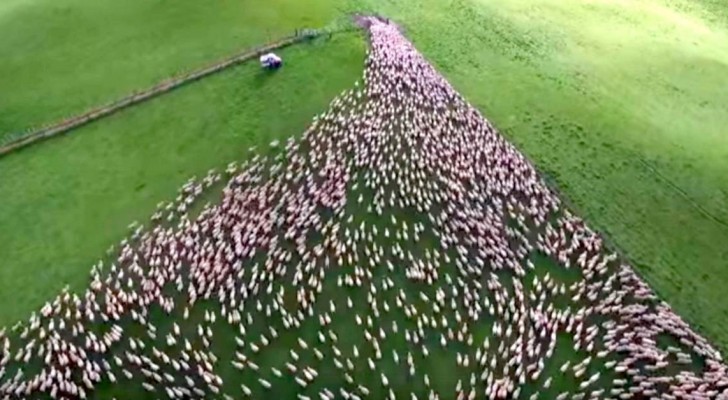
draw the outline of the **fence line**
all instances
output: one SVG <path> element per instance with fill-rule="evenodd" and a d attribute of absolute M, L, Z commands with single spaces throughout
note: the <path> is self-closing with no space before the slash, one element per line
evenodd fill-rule
<path fill-rule="evenodd" d="M 94 108 L 83 113 L 36 129 L 32 129 L 0 147 L 0 157 L 30 145 L 66 132 L 97 120 L 121 110 L 168 92 L 186 84 L 216 73 L 232 66 L 243 62 L 267 52 L 317 37 L 322 32 L 312 29 L 301 29 L 295 31 L 294 35 L 288 36 L 263 46 L 234 55 L 208 66 L 183 75 L 172 77 L 147 89 L 135 92 L 120 99 L 99 107 Z"/>
<path fill-rule="evenodd" d="M 637 154 L 635 154 L 636 160 L 646 169 L 656 177 L 665 182 L 677 195 L 681 197 L 691 206 L 704 217 L 728 229 L 728 223 L 714 214 L 695 200 L 683 189 L 679 185 L 663 174 L 653 165 Z"/>

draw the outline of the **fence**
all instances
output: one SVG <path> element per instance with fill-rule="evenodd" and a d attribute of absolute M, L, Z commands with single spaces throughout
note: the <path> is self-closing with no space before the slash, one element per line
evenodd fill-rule
<path fill-rule="evenodd" d="M 168 92 L 186 84 L 216 73 L 235 65 L 257 57 L 264 53 L 289 46 L 300 42 L 313 39 L 325 33 L 331 35 L 334 31 L 310 29 L 296 30 L 294 34 L 263 46 L 232 56 L 200 69 L 178 76 L 172 77 L 145 90 L 135 92 L 116 101 L 94 108 L 83 113 L 39 128 L 32 129 L 11 137 L 4 143 L 0 143 L 0 157 L 7 154 L 43 140 L 53 137 L 97 120 L 131 106 Z"/>

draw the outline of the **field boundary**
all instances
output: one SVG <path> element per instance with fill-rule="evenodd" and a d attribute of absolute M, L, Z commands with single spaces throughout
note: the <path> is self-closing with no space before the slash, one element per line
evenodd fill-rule
<path fill-rule="evenodd" d="M 641 157 L 636 156 L 637 160 L 650 172 L 657 177 L 665 182 L 680 196 L 701 214 L 706 218 L 728 229 L 728 223 L 720 218 L 704 207 L 698 202 L 692 198 L 689 194 L 678 185 L 663 174 L 655 167 Z"/>
<path fill-rule="evenodd" d="M 647 266 L 639 262 L 619 246 L 605 227 L 597 223 L 562 190 L 559 181 L 554 176 L 538 166 L 525 152 L 518 147 L 504 131 L 499 130 L 493 121 L 488 120 L 496 129 L 528 162 L 536 172 L 541 181 L 556 195 L 564 208 L 588 224 L 590 230 L 599 235 L 603 242 L 603 248 L 619 256 L 619 261 L 625 264 L 641 279 L 648 284 L 650 290 L 662 301 L 668 302 L 671 296 L 665 296 L 656 286 L 654 281 L 648 277 L 646 271 L 654 266 Z M 713 348 L 722 351 L 722 344 L 706 331 L 705 327 L 686 314 L 679 313 L 680 318 L 687 323 L 690 328 L 704 337 Z"/>
<path fill-rule="evenodd" d="M 184 85 L 214 74 L 268 52 L 302 42 L 311 40 L 324 34 L 330 35 L 335 32 L 312 29 L 297 29 L 293 34 L 255 48 L 249 49 L 196 70 L 169 78 L 144 90 L 134 92 L 117 100 L 88 110 L 60 121 L 51 123 L 38 128 L 32 128 L 5 143 L 0 143 L 0 157 L 46 139 L 54 137 L 95 121 L 124 109 L 169 92 Z"/>

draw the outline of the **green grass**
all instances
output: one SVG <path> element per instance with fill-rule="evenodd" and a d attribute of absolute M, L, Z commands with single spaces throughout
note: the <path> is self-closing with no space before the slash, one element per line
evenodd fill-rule
<path fill-rule="evenodd" d="M 0 132 L 8 132 L 50 121 L 152 83 L 158 79 L 286 33 L 299 26 L 322 26 L 345 10 L 375 11 L 400 21 L 415 44 L 458 88 L 547 174 L 593 226 L 608 234 L 633 261 L 652 286 L 685 318 L 724 349 L 728 349 L 728 302 L 724 301 L 722 283 L 728 258 L 728 228 L 715 220 L 728 222 L 728 86 L 723 84 L 728 73 L 728 7 L 717 1 L 647 0 L 634 1 L 520 0 L 350 0 L 338 11 L 331 2 L 176 1 L 5 1 L 0 8 Z M 0 324 L 25 316 L 66 282 L 79 288 L 91 263 L 119 238 L 130 221 L 147 217 L 157 202 L 169 198 L 187 177 L 244 156 L 243 149 L 274 137 L 300 133 L 308 119 L 341 89 L 347 87 L 361 69 L 363 43 L 352 36 L 315 49 L 298 46 L 283 53 L 290 62 L 278 77 L 264 79 L 248 64 L 83 129 L 0 160 L 0 299 L 4 305 Z"/>
<path fill-rule="evenodd" d="M 703 23 L 704 11 L 691 8 L 673 14 L 651 2 L 504 1 L 368 0 L 368 4 L 350 1 L 346 8 L 375 10 L 401 21 L 416 45 L 445 73 L 448 78 L 548 174 L 592 224 L 606 232 L 638 265 L 641 272 L 680 313 L 726 349 L 728 334 L 720 329 L 728 320 L 728 304 L 722 300 L 720 281 L 725 264 L 728 230 L 705 215 L 728 220 L 727 138 L 720 135 L 728 117 L 721 109 L 728 95 L 717 83 L 727 71 L 728 55 L 720 46 L 727 32 L 717 22 Z M 246 157 L 249 145 L 265 146 L 270 140 L 300 133 L 311 117 L 358 77 L 362 67 L 364 43 L 357 35 L 344 35 L 327 42 L 292 47 L 283 52 L 287 67 L 274 75 L 262 74 L 254 63 L 240 66 L 59 138 L 0 159 L 0 300 L 3 305 L 0 326 L 26 316 L 69 282 L 74 290 L 84 286 L 90 265 L 125 234 L 129 221 L 146 219 L 159 201 L 170 200 L 186 178 Z M 17 92 L 18 96 L 2 96 L 0 126 L 10 130 L 50 120 L 150 83 L 178 69 L 186 69 L 266 39 L 266 27 L 286 33 L 310 12 L 322 26 L 337 14 L 333 7 L 305 8 L 265 19 L 242 11 L 252 3 L 213 3 L 239 12 L 239 21 L 225 12 L 225 22 L 217 26 L 214 12 L 191 4 L 161 7 L 172 36 L 145 34 L 120 26 L 110 30 L 103 40 L 120 47 L 120 52 L 86 66 L 87 73 L 71 73 L 65 81 L 52 73 L 73 67 L 73 50 L 83 55 L 104 51 L 91 34 L 78 49 L 57 50 L 69 58 L 51 57 L 42 47 L 24 56 L 41 58 L 37 63 L 0 61 L 0 71 L 16 77 L 18 82 L 1 82 L 0 93 Z M 469 372 L 456 368 L 448 352 L 431 343 L 431 362 L 426 366 L 435 387 L 447 387 Z M 282 335 L 276 348 L 255 360 L 263 367 L 282 364 L 294 336 Z M 353 316 L 345 311 L 332 329 L 348 344 L 362 342 L 360 330 L 352 331 Z M 562 336 L 548 370 L 554 376 L 560 363 L 578 358 L 569 339 Z M 0 6 L 0 31 L 9 27 L 8 18 L 24 9 L 14 1 Z M 234 345 L 223 329 L 216 330 L 217 355 L 229 355 Z M 150 11 L 141 2 L 107 7 L 129 7 L 128 22 Z M 326 374 L 310 389 L 344 384 L 340 376 Z M 42 103 L 34 77 L 58 92 Z M 558 375 L 548 394 L 573 386 L 572 378 Z M 291 397 L 295 383 L 276 386 L 274 398 Z M 268 322 L 259 317 L 251 328 L 251 338 L 267 329 Z M 44 75 L 18 66 L 49 64 L 49 77 Z M 374 387 L 378 377 L 356 370 L 356 378 Z M 126 386 L 99 390 L 100 397 L 116 393 L 130 395 Z M 644 165 L 644 161 L 684 191 L 690 200 Z M 343 312 L 342 291 L 326 292 Z M 493 321 L 485 321 L 476 330 L 479 336 L 488 335 Z M 301 330 L 312 344 L 317 327 L 313 324 Z M 223 36 L 240 28 L 243 45 Z M 399 277 L 392 277 L 414 294 L 419 288 Z M 402 369 L 398 385 L 416 386 Z M 23 47 L 4 36 L 0 49 Z M 162 332 L 169 329 L 169 320 L 153 317 Z M 536 263 L 545 270 L 554 264 L 535 255 Z M 137 45 L 123 40 L 123 34 L 139 35 Z M 383 361 L 383 368 L 393 377 L 397 366 Z M 87 3 L 63 0 L 75 9 L 85 9 Z M 156 45 L 170 54 L 149 55 Z M 315 365 L 313 354 L 306 352 L 301 359 Z M 404 316 L 394 312 L 392 317 L 405 327 Z M 203 22 L 192 22 L 194 12 L 202 13 Z M 365 298 L 363 291 L 352 290 L 351 296 Z M 403 347 L 391 340 L 384 349 Z M 189 17 L 191 26 L 173 23 Z M 90 15 L 108 12 L 100 7 Z M 225 382 L 237 387 L 235 378 Z M 50 15 L 50 21 L 65 17 Z"/>
<path fill-rule="evenodd" d="M 149 86 L 171 75 L 191 70 L 231 54 L 292 34 L 298 28 L 323 26 L 335 18 L 334 2 L 278 0 L 266 1 L 264 5 L 253 1 L 133 0 L 125 1 L 49 0 L 9 1 L 0 2 L 0 77 L 0 138 L 9 133 L 55 121 L 90 107 L 122 97 L 131 91 Z"/>
<path fill-rule="evenodd" d="M 384 398 L 388 391 L 380 384 L 379 371 L 385 372 L 390 377 L 390 385 L 398 396 L 403 397 L 414 391 L 422 398 L 427 392 L 423 377 L 427 374 L 435 390 L 448 398 L 458 380 L 468 381 L 471 373 L 478 376 L 483 372 L 474 362 L 468 367 L 456 365 L 454 355 L 456 351 L 475 359 L 476 349 L 491 332 L 495 318 L 484 314 L 478 324 L 472 324 L 474 347 L 452 339 L 444 348 L 438 340 L 443 331 L 426 325 L 424 343 L 431 353 L 425 356 L 420 346 L 405 341 L 402 333 L 406 328 L 411 332 L 419 329 L 415 317 L 409 317 L 397 306 L 396 293 L 401 290 L 408 295 L 404 303 L 414 306 L 422 313 L 440 321 L 445 317 L 450 328 L 462 327 L 453 314 L 467 315 L 467 307 L 445 282 L 461 276 L 454 264 L 442 264 L 439 270 L 440 280 L 430 286 L 404 277 L 404 262 L 392 252 L 396 245 L 401 246 L 421 260 L 430 259 L 431 250 L 438 247 L 432 240 L 431 223 L 424 215 L 409 207 L 387 208 L 382 216 L 367 211 L 365 207 L 373 201 L 371 190 L 364 186 L 363 171 L 352 182 L 347 195 L 353 200 L 362 194 L 363 202 L 349 201 L 344 216 L 338 217 L 318 210 L 324 221 L 333 220 L 343 224 L 337 236 L 344 240 L 344 230 L 356 231 L 363 220 L 369 231 L 374 224 L 380 229 L 372 241 L 359 240 L 359 260 L 366 259 L 362 247 L 377 244 L 382 250 L 382 262 L 372 269 L 372 279 L 362 287 L 336 287 L 337 278 L 350 275 L 357 263 L 339 262 L 331 255 L 332 268 L 324 268 L 323 258 L 318 260 L 312 275 L 318 275 L 318 267 L 325 271 L 324 288 L 314 306 L 316 313 L 331 312 L 333 323 L 328 327 L 320 327 L 317 318 L 309 318 L 297 329 L 285 329 L 277 313 L 270 317 L 253 308 L 256 301 L 269 306 L 280 290 L 285 290 L 287 312 L 292 313 L 302 308 L 294 299 L 291 281 L 295 265 L 300 261 L 296 255 L 287 264 L 288 274 L 273 281 L 272 295 L 263 291 L 249 301 L 244 314 L 251 314 L 252 322 L 243 324 L 247 330 L 245 343 L 262 343 L 261 334 L 265 334 L 271 344 L 259 352 L 237 347 L 235 337 L 238 331 L 236 324 L 229 325 L 219 317 L 215 325 L 203 321 L 203 314 L 208 310 L 219 313 L 219 304 L 202 301 L 193 306 L 189 319 L 184 320 L 179 308 L 170 316 L 160 311 L 157 306 L 151 306 L 150 319 L 156 327 L 156 339 L 149 340 L 143 326 L 131 320 L 128 314 L 119 322 L 128 336 L 143 340 L 147 347 L 141 353 L 153 359 L 152 345 L 171 357 L 179 358 L 183 347 L 180 339 L 177 345 L 167 346 L 164 338 L 172 329 L 173 320 L 181 326 L 182 337 L 189 339 L 196 350 L 202 348 L 202 341 L 195 336 L 198 324 L 211 327 L 213 334 L 211 350 L 219 359 L 212 363 L 224 382 L 223 391 L 234 396 L 239 395 L 241 382 L 252 390 L 254 398 L 293 398 L 297 393 L 314 397 L 321 388 L 355 390 L 354 386 L 347 383 L 342 372 L 332 366 L 332 360 L 354 360 L 355 368 L 349 372 L 357 383 L 370 388 L 372 398 Z M 525 385 L 522 398 L 526 398 L 548 379 L 553 376 L 552 388 L 542 391 L 552 397 L 574 388 L 579 382 L 569 374 L 556 372 L 565 361 L 576 363 L 585 357 L 584 353 L 573 350 L 574 341 L 566 334 L 559 337 L 554 355 L 548 362 L 547 371 L 539 381 Z M 120 398 L 149 399 L 158 397 L 141 389 L 142 378 L 136 369 L 136 377 L 121 384 L 101 383 L 93 398 Z M 320 376 L 305 389 L 299 388 L 284 366 L 287 361 L 300 366 L 311 366 L 319 371 Z M 533 254 L 540 279 L 548 271 L 556 280 L 570 283 L 576 278 L 543 255 Z M 363 361 L 367 357 L 375 358 L 372 345 L 365 340 L 364 328 L 376 335 L 381 327 L 388 337 L 381 340 L 382 358 L 374 362 L 379 370 L 373 374 Z M 390 221 L 392 215 L 411 226 L 417 222 L 425 224 L 427 231 L 418 239 L 411 235 L 401 240 L 401 226 Z M 260 367 L 260 375 L 248 369 L 241 372 L 230 366 L 237 350 L 244 353 Z M 425 292 L 432 302 L 439 287 L 445 297 L 441 311 L 436 312 L 418 296 Z M 509 339 L 490 337 L 491 348 L 486 351 L 490 359 L 498 357 L 498 346 L 513 344 Z M 366 300 L 372 285 L 378 288 L 377 299 L 382 317 L 378 318 Z M 493 292 L 485 287 L 477 288 L 468 280 L 469 289 L 494 303 Z M 412 377 L 404 361 L 408 352 L 412 353 L 418 368 Z M 265 254 L 260 254 L 244 268 L 260 267 L 268 261 Z M 86 327 L 100 335 L 108 329 L 108 324 L 98 322 Z M 113 347 L 111 355 L 123 357 L 128 345 L 121 342 Z M 220 187 L 207 190 L 197 201 L 204 202 L 219 193 Z M 159 373 L 170 373 L 179 383 L 183 375 L 162 364 Z M 259 376 L 275 384 L 267 392 L 256 382 Z M 369 316 L 375 321 L 373 327 L 356 325 L 356 315 L 366 321 Z M 506 286 L 516 279 L 505 272 L 499 279 Z M 185 292 L 173 296 L 178 304 L 188 304 Z M 312 348 L 306 350 L 299 348 L 297 337 L 303 338 Z M 309 248 L 320 243 L 321 238 L 311 237 L 306 244 Z M 301 356 L 297 363 L 288 355 L 291 348 Z M 392 279 L 394 290 L 384 290 L 384 281 Z M 271 367 L 284 371 L 284 376 L 278 379 L 272 372 Z M 591 364 L 590 374 L 603 365 L 599 360 Z M 323 352 L 325 360 L 316 359 L 313 347 Z M 387 270 L 385 259 L 398 266 L 393 271 Z M 113 367 L 113 372 L 118 378 L 122 377 L 121 369 Z M 354 309 L 347 308 L 347 297 L 353 299 Z M 250 278 L 250 274 L 239 278 L 244 286 Z M 384 227 L 391 229 L 392 235 L 385 239 Z M 272 327 L 280 334 L 274 339 L 269 332 Z M 333 343 L 344 356 L 335 357 Z M 332 343 L 329 332 L 335 333 L 339 341 Z M 326 337 L 326 343 L 319 343 L 319 331 Z M 533 287 L 527 287 L 524 294 L 537 293 Z M 394 362 L 393 349 L 399 354 L 400 362 Z M 11 363 L 9 374 L 13 374 L 18 363 Z M 352 346 L 357 346 L 360 356 L 357 361 Z M 26 371 L 33 370 L 39 360 L 34 360 Z M 395 322 L 399 329 L 399 336 L 391 330 Z M 174 292 L 170 284 L 164 289 L 165 293 Z M 456 260 L 455 251 L 451 248 L 450 256 Z M 330 303 L 335 303 L 336 311 L 331 311 Z M 528 276 L 524 282 L 530 282 L 533 276 Z M 391 309 L 384 308 L 385 301 Z"/>
<path fill-rule="evenodd" d="M 357 34 L 346 34 L 324 41 L 294 46 L 282 52 L 287 65 L 275 74 L 266 74 L 254 62 L 235 68 L 78 130 L 69 135 L 18 152 L 2 159 L 0 170 L 0 214 L 2 219 L 0 234 L 0 302 L 4 304 L 0 319 L 0 326 L 24 317 L 69 282 L 74 290 L 85 286 L 90 267 L 109 246 L 117 242 L 126 234 L 129 222 L 147 220 L 158 202 L 173 199 L 178 188 L 192 175 L 201 177 L 211 168 L 223 169 L 227 163 L 245 158 L 249 146 L 266 146 L 271 140 L 298 134 L 313 116 L 324 109 L 332 98 L 359 78 L 364 57 L 364 42 Z"/>
<path fill-rule="evenodd" d="M 658 293 L 674 307 L 679 314 L 724 349 L 728 349 L 728 302 L 724 301 L 723 286 L 728 258 L 728 136 L 724 135 L 728 124 L 728 86 L 722 83 L 728 75 L 728 32 L 727 6 L 717 3 L 650 0 L 633 1 L 517 0 L 426 0 L 422 1 L 396 0 L 385 2 L 369 0 L 370 8 L 401 22 L 412 41 L 474 105 L 543 170 L 592 226 L 607 234 L 630 259 Z"/>

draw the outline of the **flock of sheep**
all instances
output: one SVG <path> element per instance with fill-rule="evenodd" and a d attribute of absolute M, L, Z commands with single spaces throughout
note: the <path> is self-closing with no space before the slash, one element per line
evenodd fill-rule
<path fill-rule="evenodd" d="M 191 211 L 197 197 L 224 177 L 216 172 L 184 186 L 176 202 L 159 208 L 149 229 L 139 227 L 109 259 L 93 267 L 89 288 L 80 295 L 65 291 L 35 314 L 0 335 L 0 395 L 9 398 L 93 398 L 100 388 L 138 386 L 153 399 L 272 397 L 285 384 L 301 399 L 424 398 L 493 399 L 728 398 L 728 373 L 719 353 L 660 301 L 632 269 L 606 250 L 599 236 L 564 208 L 525 158 L 443 79 L 389 21 L 368 17 L 358 21 L 369 30 L 371 43 L 362 84 L 336 98 L 325 113 L 317 117 L 301 139 L 273 144 L 270 157 L 258 156 L 226 170 L 229 179 L 219 204 L 207 206 L 193 219 Z M 234 336 L 234 350 L 226 355 L 214 350 L 225 335 Z"/>

